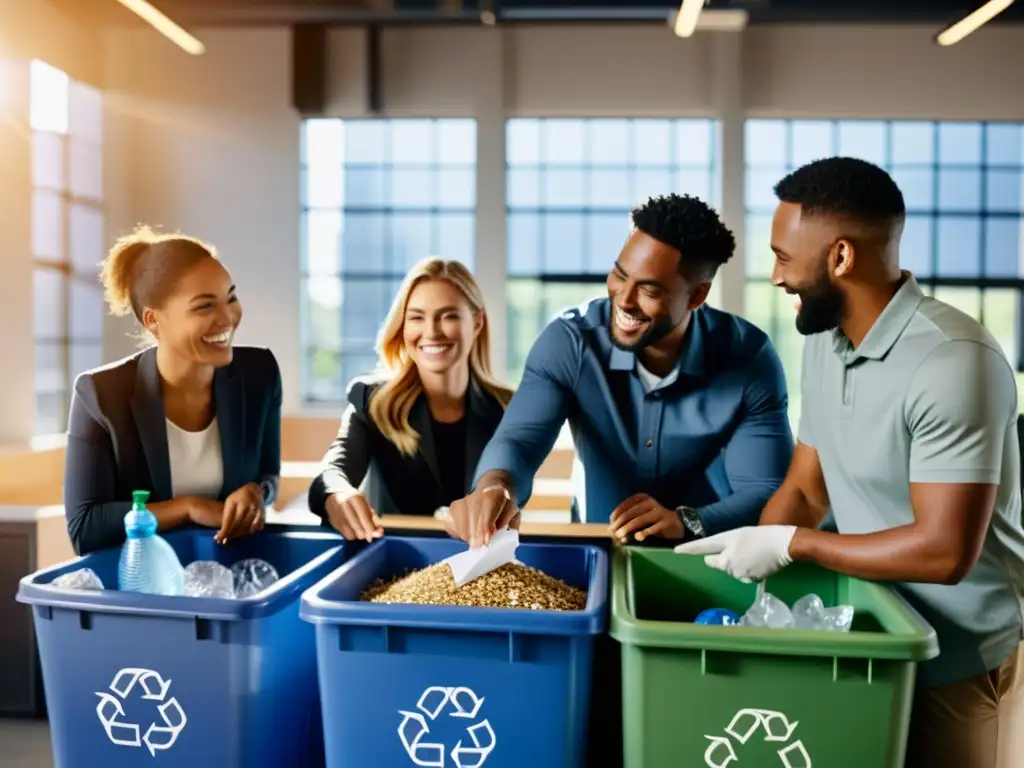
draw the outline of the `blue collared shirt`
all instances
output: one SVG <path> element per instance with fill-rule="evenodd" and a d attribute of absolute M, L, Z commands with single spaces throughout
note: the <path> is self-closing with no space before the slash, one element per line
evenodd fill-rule
<path fill-rule="evenodd" d="M 509 472 L 521 507 L 531 496 L 534 475 L 554 445 L 563 423 L 568 419 L 583 473 L 574 490 L 574 519 L 607 523 L 614 508 L 634 493 L 647 493 L 668 509 L 686 505 L 698 511 L 708 535 L 757 522 L 764 504 L 783 481 L 793 452 L 793 439 L 787 415 L 788 398 L 783 369 L 771 342 L 763 332 L 743 319 L 706 306 L 693 313 L 675 369 L 648 393 L 638 375 L 636 355 L 613 346 L 608 329 L 610 301 L 601 297 L 567 311 L 546 325 L 529 353 L 523 378 L 498 429 L 479 460 L 476 479 L 491 469 Z"/>

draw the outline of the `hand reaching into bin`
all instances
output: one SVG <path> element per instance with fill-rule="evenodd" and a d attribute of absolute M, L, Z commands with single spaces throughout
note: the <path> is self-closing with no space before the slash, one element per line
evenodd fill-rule
<path fill-rule="evenodd" d="M 224 509 L 221 528 L 216 537 L 219 543 L 225 543 L 231 539 L 257 532 L 262 529 L 264 521 L 264 502 L 262 490 L 258 483 L 248 483 L 237 490 L 227 497 L 224 503 Z"/>
<path fill-rule="evenodd" d="M 223 502 L 205 498 L 191 497 L 180 500 L 187 504 L 188 519 L 193 523 L 209 528 L 216 528 L 215 540 L 222 544 L 230 540 L 261 530 L 264 522 L 263 497 L 258 484 L 249 484 L 234 492 Z"/>
<path fill-rule="evenodd" d="M 704 555 L 707 566 L 723 571 L 744 582 L 760 581 L 773 575 L 791 563 L 793 559 L 788 551 L 797 527 L 788 525 L 765 525 L 738 528 L 703 539 L 696 540 L 677 546 L 674 551 L 681 554 Z"/>
<path fill-rule="evenodd" d="M 337 493 L 328 497 L 325 507 L 330 525 L 347 540 L 363 540 L 369 542 L 384 535 L 381 520 L 366 498 L 360 492 L 346 494 Z"/>
<path fill-rule="evenodd" d="M 471 548 L 487 545 L 495 532 L 507 526 L 513 529 L 518 529 L 521 521 L 520 509 L 513 499 L 507 483 L 484 475 L 478 484 L 476 489 L 467 497 L 453 501 L 449 508 L 449 514 L 445 522 L 446 528 L 451 535 L 469 543 Z"/>

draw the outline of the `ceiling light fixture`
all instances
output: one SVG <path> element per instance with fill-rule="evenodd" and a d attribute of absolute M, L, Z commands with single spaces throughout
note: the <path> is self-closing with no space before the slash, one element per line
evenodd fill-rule
<path fill-rule="evenodd" d="M 190 34 L 146 0 L 116 0 L 148 23 L 155 29 L 189 54 L 200 55 L 205 52 L 205 46 L 196 38 Z"/>
<path fill-rule="evenodd" d="M 1004 11 L 1013 4 L 1014 0 L 990 0 L 964 18 L 947 28 L 936 37 L 936 41 L 939 45 L 948 46 L 956 44 Z"/>
<path fill-rule="evenodd" d="M 693 35 L 696 29 L 705 1 L 706 0 L 683 0 L 680 9 L 676 16 L 673 28 L 674 34 L 679 37 L 685 38 Z"/>

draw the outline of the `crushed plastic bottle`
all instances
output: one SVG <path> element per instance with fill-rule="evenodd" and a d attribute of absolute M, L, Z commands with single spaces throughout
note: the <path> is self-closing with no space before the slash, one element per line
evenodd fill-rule
<path fill-rule="evenodd" d="M 180 596 L 184 594 L 184 570 L 173 548 L 161 537 L 157 535 L 157 519 L 145 506 L 149 496 L 149 491 L 133 491 L 133 507 L 123 518 L 127 539 L 121 550 L 118 575 L 120 591 L 137 592 L 169 596 Z"/>
<path fill-rule="evenodd" d="M 849 631 L 852 624 L 854 609 L 848 605 L 841 605 L 831 608 L 825 608 L 823 602 L 817 594 L 810 594 L 803 597 L 794 604 L 792 610 L 795 628 L 823 631 L 835 631 L 844 632 Z"/>
<path fill-rule="evenodd" d="M 53 580 L 52 586 L 61 589 L 76 591 L 99 591 L 105 589 L 103 583 L 92 569 L 88 568 L 84 568 L 72 572 L 66 573 Z"/>
<path fill-rule="evenodd" d="M 783 601 L 771 594 L 759 589 L 758 597 L 740 620 L 740 626 L 766 627 L 777 629 L 792 627 L 793 617 L 789 608 Z"/>
<path fill-rule="evenodd" d="M 184 592 L 187 596 L 208 598 L 231 599 L 235 598 L 234 576 L 231 570 L 216 561 L 194 561 L 185 568 L 184 575 Z"/>
<path fill-rule="evenodd" d="M 235 598 L 242 599 L 254 596 L 271 586 L 279 580 L 279 576 L 275 568 L 265 561 L 259 559 L 251 558 L 234 563 L 231 569 L 233 576 Z"/>
<path fill-rule="evenodd" d="M 758 589 L 758 597 L 740 620 L 741 626 L 767 627 L 775 629 L 796 629 L 818 631 L 849 632 L 852 625 L 854 614 L 854 607 L 847 605 L 841 605 L 826 609 L 819 595 L 809 594 L 796 601 L 790 610 L 782 600 L 764 591 L 763 583 Z"/>
<path fill-rule="evenodd" d="M 823 627 L 825 608 L 819 596 L 811 594 L 801 598 L 793 605 L 792 609 L 794 628 L 798 629 L 817 630 Z"/>
<path fill-rule="evenodd" d="M 848 632 L 851 630 L 855 612 L 853 606 L 845 605 L 842 605 L 831 608 L 826 608 L 824 629 L 827 631 L 840 632 Z"/>

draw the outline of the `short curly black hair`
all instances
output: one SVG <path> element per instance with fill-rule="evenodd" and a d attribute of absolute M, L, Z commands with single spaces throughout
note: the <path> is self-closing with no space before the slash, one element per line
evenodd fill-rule
<path fill-rule="evenodd" d="M 864 160 L 848 157 L 832 157 L 814 161 L 795 170 L 777 183 L 774 190 L 780 201 L 800 205 L 802 215 L 827 215 L 844 216 L 867 225 L 889 225 L 901 223 L 907 214 L 904 199 L 898 186 L 889 174 L 878 166 Z"/>
<path fill-rule="evenodd" d="M 708 281 L 713 278 L 718 268 L 733 256 L 736 245 L 732 231 L 725 226 L 716 212 L 700 199 L 687 195 L 670 194 L 651 198 L 631 211 L 631 220 L 635 228 L 680 252 L 679 272 L 686 278 Z"/>

